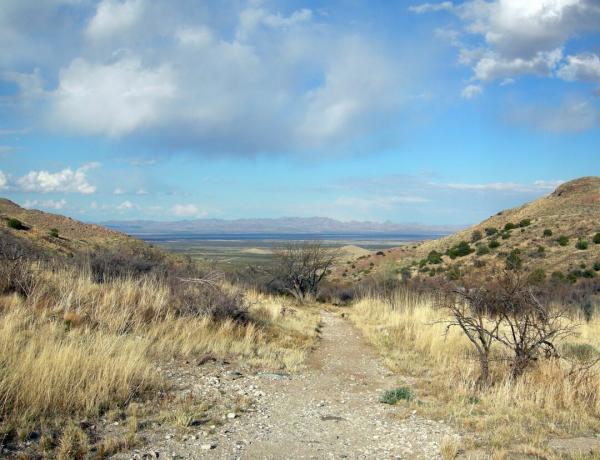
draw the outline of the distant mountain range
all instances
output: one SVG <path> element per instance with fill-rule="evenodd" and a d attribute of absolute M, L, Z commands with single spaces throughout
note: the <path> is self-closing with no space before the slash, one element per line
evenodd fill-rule
<path fill-rule="evenodd" d="M 229 220 L 221 219 L 206 219 L 186 220 L 170 222 L 137 220 L 133 221 L 110 221 L 101 223 L 106 227 L 132 235 L 193 233 L 200 234 L 247 234 L 272 233 L 295 234 L 351 234 L 388 233 L 446 235 L 465 227 L 460 226 L 435 226 L 416 224 L 398 224 L 390 222 L 351 221 L 346 222 L 324 217 L 312 217 L 308 218 L 292 217 L 285 217 L 281 218 L 262 218 Z"/>

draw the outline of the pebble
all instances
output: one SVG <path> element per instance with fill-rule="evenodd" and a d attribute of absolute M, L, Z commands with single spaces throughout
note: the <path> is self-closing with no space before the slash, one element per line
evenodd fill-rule
<path fill-rule="evenodd" d="M 235 419 L 236 417 L 236 413 L 232 412 L 231 412 L 227 414 L 227 419 Z"/>

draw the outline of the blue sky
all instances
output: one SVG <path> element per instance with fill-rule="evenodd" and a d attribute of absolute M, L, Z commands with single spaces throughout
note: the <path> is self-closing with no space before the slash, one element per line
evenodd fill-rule
<path fill-rule="evenodd" d="M 0 194 L 28 207 L 60 213 L 91 222 L 118 219 L 178 220 L 205 217 L 224 218 L 298 216 L 325 216 L 346 220 L 367 220 L 440 224 L 464 224 L 478 221 L 498 211 L 547 194 L 562 181 L 586 175 L 600 175 L 600 6 L 596 0 L 480 0 L 423 2 L 415 1 L 233 1 L 207 2 L 187 0 L 3 0 L 0 9 Z"/>

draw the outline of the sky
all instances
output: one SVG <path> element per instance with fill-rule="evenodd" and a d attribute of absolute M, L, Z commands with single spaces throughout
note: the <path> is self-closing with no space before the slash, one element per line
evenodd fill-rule
<path fill-rule="evenodd" d="M 460 225 L 477 222 L 498 211 L 546 195 L 562 182 L 585 175 L 600 175 L 600 2 L 596 0 L 479 0 L 422 2 L 407 0 L 284 1 L 120 0 L 1 0 L 0 17 L 0 194 L 26 207 L 64 214 L 84 221 L 319 216 L 341 219 Z"/>

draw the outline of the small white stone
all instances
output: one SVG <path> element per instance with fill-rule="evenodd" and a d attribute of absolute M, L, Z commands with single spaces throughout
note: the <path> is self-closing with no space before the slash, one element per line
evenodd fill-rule
<path fill-rule="evenodd" d="M 227 419 L 235 419 L 236 417 L 236 413 L 232 412 L 231 412 L 227 414 Z"/>

